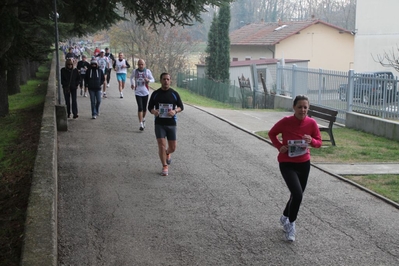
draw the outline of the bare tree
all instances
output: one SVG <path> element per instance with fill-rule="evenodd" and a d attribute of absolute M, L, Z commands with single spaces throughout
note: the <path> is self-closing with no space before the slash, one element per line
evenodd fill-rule
<path fill-rule="evenodd" d="M 258 22 L 262 21 L 269 22 L 277 22 L 279 19 L 283 21 L 300 20 L 307 20 L 313 18 L 317 18 L 346 29 L 354 30 L 355 26 L 355 20 L 356 0 L 238 0 L 232 3 L 232 17 L 231 28 L 234 29 L 240 27 L 240 23 L 243 24 Z"/>
<path fill-rule="evenodd" d="M 397 44 L 396 49 L 392 48 L 391 51 L 388 52 L 384 50 L 383 54 L 377 54 L 377 58 L 376 58 L 372 55 L 371 55 L 374 61 L 379 63 L 384 67 L 390 67 L 394 68 L 398 73 L 399 71 L 399 48 Z"/>
<path fill-rule="evenodd" d="M 183 69 L 188 68 L 189 60 L 189 55 L 195 42 L 190 38 L 189 29 L 177 26 L 173 27 L 166 25 L 159 25 L 156 32 L 152 27 L 143 26 L 135 22 L 134 16 L 127 21 L 120 22 L 117 26 L 111 28 L 111 44 L 116 46 L 129 56 L 134 60 L 140 58 L 144 59 L 148 68 L 150 68 L 156 78 L 163 72 L 169 72 L 173 78 Z"/>

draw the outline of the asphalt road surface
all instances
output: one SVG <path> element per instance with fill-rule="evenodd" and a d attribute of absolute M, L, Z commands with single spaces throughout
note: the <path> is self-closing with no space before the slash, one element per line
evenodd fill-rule
<path fill-rule="evenodd" d="M 114 72 L 108 98 L 103 100 L 100 110 L 100 116 L 95 120 L 91 120 L 90 99 L 78 96 L 79 118 L 69 120 L 69 132 L 58 132 L 59 149 L 58 153 L 59 201 L 58 205 L 59 265 L 267 265 L 399 265 L 399 211 L 381 200 L 315 168 L 311 169 L 309 180 L 297 221 L 296 241 L 291 243 L 285 242 L 279 218 L 290 194 L 280 174 L 276 158 L 277 150 L 266 143 L 202 111 L 186 105 L 184 111 L 178 114 L 178 143 L 167 177 L 160 176 L 162 166 L 159 160 L 151 114 L 147 118 L 147 126 L 144 132 L 140 132 L 134 95 L 130 88 L 125 89 L 125 99 L 120 99 L 115 84 Z"/>

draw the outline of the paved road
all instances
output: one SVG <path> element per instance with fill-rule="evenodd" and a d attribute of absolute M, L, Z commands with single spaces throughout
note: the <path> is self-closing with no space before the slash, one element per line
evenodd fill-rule
<path fill-rule="evenodd" d="M 130 89 L 125 91 L 125 99 L 119 99 L 116 87 L 110 89 L 109 98 L 103 101 L 100 118 L 91 121 L 89 98 L 79 97 L 79 119 L 69 121 L 69 132 L 59 132 L 58 170 L 59 180 L 59 265 L 399 265 L 399 211 L 381 200 L 313 167 L 307 189 L 297 222 L 297 241 L 291 244 L 284 241 L 282 231 L 278 221 L 288 196 L 288 191 L 280 175 L 276 161 L 277 151 L 268 144 L 198 109 L 186 105 L 186 111 L 179 114 L 178 146 L 167 178 L 160 176 L 161 167 L 157 154 L 157 148 L 150 117 L 144 132 L 138 130 L 134 97 Z"/>

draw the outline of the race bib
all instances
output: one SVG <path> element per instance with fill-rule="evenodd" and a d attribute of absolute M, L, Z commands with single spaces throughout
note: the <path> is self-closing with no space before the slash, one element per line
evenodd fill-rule
<path fill-rule="evenodd" d="M 169 104 L 159 103 L 159 117 L 162 118 L 170 118 L 170 116 L 168 114 L 169 111 L 173 109 L 173 105 L 171 104 Z"/>
<path fill-rule="evenodd" d="M 308 145 L 305 140 L 288 140 L 288 156 L 291 157 L 295 157 L 303 155 L 307 153 Z"/>
<path fill-rule="evenodd" d="M 145 79 L 143 78 L 137 78 L 137 86 L 144 86 L 145 84 Z"/>

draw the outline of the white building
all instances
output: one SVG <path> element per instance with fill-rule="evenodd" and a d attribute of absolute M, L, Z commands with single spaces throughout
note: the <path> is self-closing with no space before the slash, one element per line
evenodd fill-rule
<path fill-rule="evenodd" d="M 356 21 L 355 49 L 354 68 L 356 72 L 375 71 L 392 71 L 395 75 L 399 74 L 392 68 L 383 67 L 380 63 L 376 62 L 373 58 L 373 56 L 376 60 L 378 55 L 382 55 L 386 52 L 391 53 L 394 51 L 396 55 L 399 55 L 399 24 L 397 21 L 397 15 L 399 8 L 399 0 L 357 0 Z"/>

